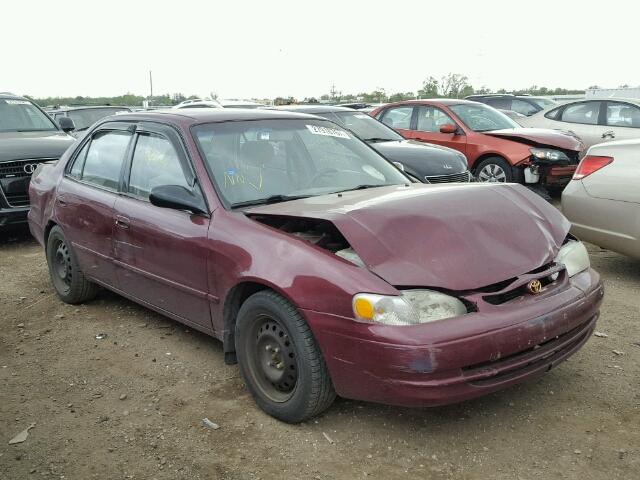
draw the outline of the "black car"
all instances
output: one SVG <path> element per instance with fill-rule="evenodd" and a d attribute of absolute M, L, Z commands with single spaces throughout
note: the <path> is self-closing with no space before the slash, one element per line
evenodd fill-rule
<path fill-rule="evenodd" d="M 338 106 L 299 105 L 282 107 L 285 110 L 312 114 L 323 117 L 341 125 L 366 142 L 388 160 L 401 165 L 402 169 L 410 176 L 424 183 L 468 182 L 474 180 L 468 169 L 466 157 L 460 152 L 443 146 L 407 140 L 383 123 L 360 111 Z"/>
<path fill-rule="evenodd" d="M 57 160 L 72 143 L 76 140 L 66 132 L 74 129 L 73 121 L 67 118 L 61 122 L 62 127 L 55 123 L 42 109 L 26 98 L 6 93 L 0 93 L 0 227 L 26 222 L 29 205 L 28 188 L 31 175 L 40 163 Z"/>
<path fill-rule="evenodd" d="M 469 95 L 464 99 L 487 104 L 499 110 L 512 111 L 525 116 L 530 116 L 540 111 L 551 107 L 557 105 L 555 101 L 547 98 L 524 95 L 502 94 L 487 94 L 483 95 Z"/>
<path fill-rule="evenodd" d="M 73 106 L 69 107 L 57 107 L 45 110 L 55 120 L 59 122 L 62 117 L 67 117 L 73 120 L 76 129 L 71 133 L 75 136 L 82 132 L 99 120 L 105 117 L 119 113 L 128 112 L 132 111 L 129 107 L 115 106 Z"/>

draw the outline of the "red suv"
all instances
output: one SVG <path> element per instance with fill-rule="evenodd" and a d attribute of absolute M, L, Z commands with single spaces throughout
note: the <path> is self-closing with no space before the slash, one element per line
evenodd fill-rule
<path fill-rule="evenodd" d="M 438 144 L 456 149 L 467 156 L 469 167 L 481 182 L 514 182 L 532 184 L 539 183 L 546 186 L 564 186 L 571 178 L 579 160 L 579 155 L 585 146 L 581 140 L 570 133 L 548 129 L 523 128 L 513 120 L 492 107 L 476 102 L 453 99 L 433 99 L 402 102 L 384 105 L 370 114 L 396 130 L 407 139 Z"/>

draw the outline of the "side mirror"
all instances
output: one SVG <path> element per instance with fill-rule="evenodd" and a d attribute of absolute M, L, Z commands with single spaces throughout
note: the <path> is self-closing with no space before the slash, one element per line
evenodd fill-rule
<path fill-rule="evenodd" d="M 456 125 L 450 124 L 443 124 L 442 126 L 441 124 L 439 131 L 444 134 L 452 134 L 456 133 L 457 129 Z"/>
<path fill-rule="evenodd" d="M 69 132 L 75 130 L 75 126 L 74 121 L 70 118 L 65 116 L 61 116 L 61 117 L 57 119 L 58 123 L 63 131 L 65 132 Z"/>
<path fill-rule="evenodd" d="M 209 214 L 206 210 L 206 206 L 202 198 L 186 188 L 182 186 L 174 185 L 164 185 L 155 187 L 150 192 L 149 200 L 151 204 L 160 207 L 178 210 L 186 210 L 196 214 Z"/>
<path fill-rule="evenodd" d="M 398 169 L 404 172 L 405 170 L 404 165 L 400 162 L 395 161 L 393 162 L 392 162 Z"/>

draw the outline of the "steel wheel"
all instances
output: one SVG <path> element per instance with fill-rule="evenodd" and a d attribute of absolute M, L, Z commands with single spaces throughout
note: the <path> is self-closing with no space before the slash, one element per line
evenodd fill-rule
<path fill-rule="evenodd" d="M 65 242 L 60 239 L 56 239 L 53 245 L 54 254 L 53 255 L 52 276 L 54 282 L 61 293 L 68 293 L 71 287 L 73 271 L 72 270 L 72 262 L 69 250 Z"/>
<path fill-rule="evenodd" d="M 507 175 L 504 169 L 499 165 L 490 163 L 486 165 L 479 171 L 478 176 L 478 180 L 481 182 L 487 182 L 502 183 L 507 182 Z"/>
<path fill-rule="evenodd" d="M 246 349 L 248 356 L 249 372 L 264 395 L 274 402 L 286 402 L 294 393 L 298 379 L 298 368 L 294 345 L 286 328 L 274 318 L 262 314 L 253 324 L 251 333 L 246 338 Z"/>
<path fill-rule="evenodd" d="M 46 255 L 51 279 L 55 290 L 57 294 L 64 302 L 72 304 L 81 303 L 94 297 L 97 292 L 97 285 L 88 280 L 80 268 L 70 244 L 59 226 L 54 226 L 51 230 L 47 239 L 46 248 Z"/>

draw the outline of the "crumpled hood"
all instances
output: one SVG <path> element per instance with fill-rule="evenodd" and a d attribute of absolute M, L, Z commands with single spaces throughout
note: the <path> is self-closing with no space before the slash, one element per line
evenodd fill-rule
<path fill-rule="evenodd" d="M 581 151 L 584 149 L 584 143 L 576 136 L 569 132 L 558 130 L 539 128 L 515 128 L 511 129 L 495 130 L 482 133 L 489 135 L 516 141 L 520 141 L 533 145 L 550 146 L 568 150 Z"/>
<path fill-rule="evenodd" d="M 248 214 L 275 215 L 322 219 L 333 222 L 370 270 L 396 287 L 436 287 L 453 290 L 469 290 L 493 284 L 533 270 L 553 260 L 568 233 L 570 224 L 554 207 L 521 185 L 460 184 L 430 185 L 414 184 L 410 186 L 393 186 L 328 195 L 246 209 Z"/>
<path fill-rule="evenodd" d="M 24 132 L 0 132 L 0 161 L 10 161 L 24 159 L 53 158 L 58 159 L 75 140 L 74 138 L 63 132 L 55 130 L 56 131 Z"/>
<path fill-rule="evenodd" d="M 389 160 L 402 163 L 408 171 L 416 173 L 421 177 L 426 176 L 448 175 L 465 172 L 468 168 L 467 160 L 465 156 L 457 151 L 447 147 L 426 143 L 405 140 L 401 141 L 380 142 L 369 144 L 376 150 Z"/>

